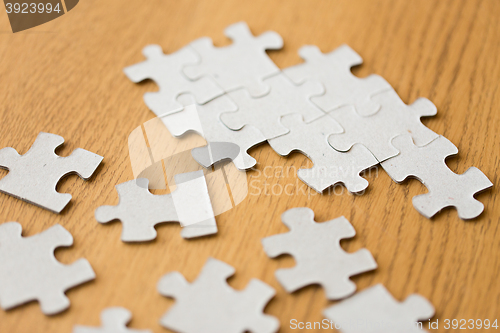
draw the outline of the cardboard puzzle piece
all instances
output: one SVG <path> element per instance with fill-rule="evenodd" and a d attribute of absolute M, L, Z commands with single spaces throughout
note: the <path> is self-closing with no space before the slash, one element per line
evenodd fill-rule
<path fill-rule="evenodd" d="M 276 332 L 280 325 L 276 318 L 263 313 L 265 306 L 276 292 L 266 284 L 256 279 L 252 279 L 246 288 L 241 291 L 236 291 L 229 286 L 226 281 L 235 271 L 233 267 L 219 260 L 209 258 L 198 277 L 193 283 L 188 283 L 180 273 L 174 272 L 167 274 L 160 279 L 157 287 L 160 294 L 176 299 L 175 303 L 160 320 L 160 324 L 166 328 L 177 332 L 192 333 L 241 333 L 245 332 L 262 333 L 269 333 Z"/>
<path fill-rule="evenodd" d="M 87 260 L 80 259 L 69 265 L 64 265 L 58 262 L 54 256 L 54 250 L 59 247 L 65 247 L 73 245 L 73 238 L 69 232 L 60 225 L 56 225 L 36 235 L 28 237 L 22 237 L 22 226 L 16 222 L 0 223 L 0 306 L 5 310 L 10 309 L 31 301 L 38 301 L 44 314 L 51 315 L 61 312 L 69 307 L 70 301 L 64 294 L 66 290 L 82 284 L 95 278 L 95 273 Z"/>
<path fill-rule="evenodd" d="M 189 173 L 181 174 L 175 176 L 176 189 L 169 194 L 159 195 L 153 195 L 148 189 L 149 180 L 144 178 L 129 181 L 116 186 L 120 200 L 117 206 L 102 206 L 96 209 L 95 214 L 96 220 L 100 223 L 106 223 L 117 219 L 121 221 L 123 226 L 121 238 L 123 242 L 137 242 L 153 240 L 157 235 L 154 225 L 165 222 L 179 221 L 183 228 L 180 235 L 184 238 L 193 238 L 217 233 L 217 227 L 205 179 L 201 170 Z"/>
<path fill-rule="evenodd" d="M 415 294 L 408 296 L 404 302 L 399 302 L 393 298 L 384 286 L 379 284 L 363 291 L 326 309 L 324 312 L 325 317 L 334 322 L 340 333 L 420 333 L 429 331 L 424 329 L 424 324 L 419 322 L 432 318 L 434 314 L 434 308 L 427 299 L 419 295 Z"/>
<path fill-rule="evenodd" d="M 190 79 L 198 79 L 204 76 L 208 76 L 212 78 L 227 92 L 237 89 L 243 88 L 247 89 L 251 96 L 258 97 L 266 94 L 270 89 L 263 80 L 267 77 L 279 73 L 279 69 L 266 54 L 266 50 L 274 50 L 281 49 L 283 45 L 283 41 L 280 35 L 275 32 L 269 31 L 264 33 L 257 37 L 253 36 L 248 26 L 245 22 L 239 22 L 228 26 L 225 30 L 225 35 L 233 41 L 231 45 L 223 47 L 214 47 L 211 39 L 207 37 L 201 38 L 194 41 L 189 45 L 201 56 L 201 62 L 195 65 L 189 65 L 184 68 L 184 72 Z"/>
<path fill-rule="evenodd" d="M 0 167 L 9 170 L 8 174 L 0 180 L 0 191 L 59 214 L 72 198 L 71 194 L 65 193 L 58 193 L 56 189 L 57 183 L 65 176 L 74 173 L 84 179 L 89 179 L 102 161 L 103 157 L 79 148 L 74 150 L 70 156 L 64 157 L 56 155 L 55 150 L 64 143 L 64 139 L 60 136 L 48 133 L 40 132 L 35 141 L 27 153 L 21 156 L 15 149 L 8 147 L 0 150 Z"/>
<path fill-rule="evenodd" d="M 112 307 L 105 309 L 101 312 L 101 327 L 96 328 L 92 327 L 77 325 L 76 324 L 73 330 L 73 333 L 152 333 L 152 330 L 139 330 L 127 328 L 127 324 L 131 321 L 132 315 L 130 311 L 124 308 L 120 307 Z"/>
<path fill-rule="evenodd" d="M 399 183 L 410 177 L 416 178 L 427 187 L 428 193 L 413 197 L 413 204 L 416 210 L 429 219 L 445 207 L 456 207 L 460 219 L 471 219 L 480 215 L 484 209 L 484 205 L 474 198 L 475 194 L 493 186 L 490 180 L 478 169 L 474 167 L 469 168 L 464 174 L 459 175 L 449 169 L 445 161 L 448 156 L 456 155 L 459 151 L 454 144 L 444 137 L 440 136 L 429 144 L 419 147 L 414 144 L 410 135 L 401 135 L 392 140 L 393 145 L 400 150 L 399 155 L 383 162 L 382 166 L 392 179 Z"/>
<path fill-rule="evenodd" d="M 380 105 L 371 99 L 371 96 L 382 91 L 392 89 L 389 83 L 379 75 L 371 75 L 365 78 L 359 78 L 352 74 L 351 67 L 362 64 L 362 58 L 353 50 L 347 45 L 343 45 L 327 54 L 323 54 L 317 46 L 307 45 L 299 49 L 299 54 L 306 62 L 283 70 L 284 74 L 298 85 L 306 80 L 315 80 L 323 84 L 325 88 L 325 94 L 311 99 L 313 103 L 319 106 L 323 111 L 328 112 L 343 106 L 353 106 L 359 115 L 366 116 L 374 114 L 380 109 Z"/>
<path fill-rule="evenodd" d="M 347 253 L 340 247 L 340 239 L 355 237 L 355 231 L 351 224 L 343 217 L 317 224 L 314 220 L 314 212 L 308 208 L 293 208 L 282 214 L 282 221 L 291 231 L 287 233 L 268 237 L 262 240 L 265 252 L 269 257 L 273 258 L 283 254 L 289 254 L 293 256 L 297 263 L 296 267 L 276 270 L 276 277 L 280 283 L 288 292 L 292 292 L 311 284 L 320 284 L 325 290 L 328 300 L 337 300 L 349 296 L 355 292 L 357 286 L 348 278 L 352 276 L 376 269 L 377 265 L 370 252 L 366 249 L 361 249 L 354 253 Z"/>

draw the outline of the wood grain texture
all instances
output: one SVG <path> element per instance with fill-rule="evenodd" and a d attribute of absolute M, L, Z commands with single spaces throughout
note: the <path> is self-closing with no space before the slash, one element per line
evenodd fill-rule
<path fill-rule="evenodd" d="M 222 30 L 231 23 L 245 19 L 255 34 L 275 30 L 285 39 L 284 50 L 269 53 L 280 69 L 301 62 L 296 50 L 304 44 L 316 44 L 324 53 L 346 42 L 366 61 L 353 72 L 360 77 L 373 73 L 383 76 L 408 104 L 421 96 L 431 99 L 438 107 L 438 116 L 424 121 L 427 126 L 451 140 L 459 148 L 460 154 L 447 162 L 453 171 L 463 173 L 470 165 L 480 168 L 494 184 L 498 184 L 500 109 L 500 2 L 496 0 L 388 1 L 383 0 L 315 1 L 153 1 L 85 0 L 61 18 L 25 32 L 11 34 L 5 11 L 0 12 L 0 147 L 14 146 L 20 154 L 26 152 L 40 131 L 59 134 L 67 140 L 59 154 L 66 155 L 78 146 L 104 156 L 104 162 L 90 182 L 71 176 L 61 182 L 57 190 L 73 194 L 73 200 L 61 215 L 57 215 L 5 195 L 0 194 L 0 222 L 19 221 L 27 237 L 58 223 L 73 233 L 75 241 L 71 248 L 56 250 L 56 258 L 67 264 L 81 257 L 88 258 L 97 275 L 96 280 L 68 292 L 71 308 L 57 316 L 45 317 L 35 302 L 9 311 L 0 310 L 0 333 L 70 332 L 75 324 L 98 325 L 101 309 L 111 306 L 124 306 L 133 312 L 132 328 L 150 328 L 155 332 L 167 332 L 158 323 L 159 318 L 174 302 L 157 294 L 156 283 L 163 274 L 176 269 L 193 281 L 209 256 L 225 261 L 237 269 L 229 284 L 238 289 L 244 288 L 251 278 L 260 278 L 278 291 L 265 311 L 280 318 L 282 332 L 300 331 L 290 329 L 289 320 L 320 321 L 322 311 L 329 303 L 320 287 L 312 286 L 288 295 L 273 277 L 276 268 L 294 266 L 293 258 L 268 259 L 259 241 L 264 237 L 287 231 L 279 216 L 287 209 L 305 205 L 315 211 L 317 221 L 325 221 L 343 215 L 355 226 L 357 237 L 341 243 L 349 253 L 365 246 L 371 251 L 380 266 L 376 271 L 353 278 L 360 290 L 381 282 L 400 300 L 414 292 L 429 298 L 437 310 L 435 319 L 500 319 L 500 244 L 498 186 L 478 196 L 485 205 L 485 211 L 479 218 L 469 222 L 460 221 L 455 210 L 447 209 L 431 220 L 424 218 L 412 206 L 410 198 L 427 190 L 416 180 L 397 185 L 380 169 L 369 176 L 370 186 L 365 195 L 318 195 L 306 189 L 293 172 L 283 176 L 262 172 L 266 166 L 290 168 L 310 167 L 311 163 L 301 153 L 281 158 L 266 144 L 253 149 L 251 153 L 258 161 L 257 171 L 248 172 L 248 180 L 254 186 L 241 204 L 217 217 L 219 233 L 214 237 L 186 241 L 180 237 L 177 223 L 158 226 L 158 238 L 153 242 L 131 245 L 120 242 L 121 224 L 99 225 L 93 217 L 97 206 L 119 202 L 114 186 L 133 178 L 127 143 L 130 132 L 154 116 L 143 103 L 142 94 L 158 89 L 152 82 L 138 85 L 129 82 L 121 69 L 143 59 L 141 48 L 150 43 L 160 44 L 168 54 L 201 36 L 210 36 L 218 46 L 228 44 Z M 293 184 L 294 195 L 272 195 L 273 185 Z"/>

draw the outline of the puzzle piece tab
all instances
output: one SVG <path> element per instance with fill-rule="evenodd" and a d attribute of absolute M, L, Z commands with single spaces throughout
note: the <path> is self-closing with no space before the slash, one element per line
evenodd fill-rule
<path fill-rule="evenodd" d="M 63 294 L 66 290 L 94 279 L 95 273 L 87 260 L 80 259 L 69 265 L 64 265 L 58 262 L 54 256 L 54 250 L 59 247 L 65 247 L 73 245 L 73 239 L 70 233 L 60 225 L 56 225 L 36 235 L 29 237 L 22 237 L 22 226 L 16 222 L 0 223 L 0 306 L 5 310 L 10 309 L 31 301 L 39 301 L 43 314 L 50 315 L 58 313 L 68 308 L 70 304 L 69 299 Z"/>
<path fill-rule="evenodd" d="M 269 88 L 263 80 L 267 77 L 279 73 L 279 69 L 266 54 L 266 50 L 274 50 L 281 49 L 283 45 L 283 41 L 280 35 L 275 32 L 266 32 L 257 37 L 253 36 L 248 26 L 245 22 L 240 22 L 228 26 L 225 30 L 225 35 L 233 41 L 231 45 L 223 47 L 214 47 L 211 39 L 207 37 L 198 39 L 189 45 L 201 56 L 201 63 L 194 65 L 189 65 L 184 68 L 184 72 L 190 79 L 198 79 L 206 75 L 212 78 L 227 92 L 237 89 L 243 88 L 247 89 L 251 96 L 256 97 L 262 96 L 268 92 Z"/>
<path fill-rule="evenodd" d="M 324 312 L 325 317 L 334 322 L 336 328 L 340 327 L 338 332 L 345 333 L 420 333 L 428 331 L 419 326 L 418 321 L 423 321 L 432 318 L 434 314 L 434 307 L 426 299 L 419 295 L 415 294 L 409 296 L 405 301 L 401 303 L 395 300 L 385 287 L 379 284 L 361 292 L 341 302 L 326 309 Z"/>
<path fill-rule="evenodd" d="M 330 146 L 327 139 L 331 133 L 342 132 L 342 128 L 330 117 L 326 115 L 308 123 L 303 122 L 302 115 L 294 114 L 281 117 L 281 124 L 290 130 L 287 134 L 269 140 L 269 144 L 278 154 L 285 156 L 294 151 L 299 151 L 308 157 L 315 164 L 311 169 L 298 169 L 298 177 L 317 192 L 321 193 L 329 187 L 338 183 L 343 183 L 351 193 L 357 193 L 367 189 L 368 181 L 359 175 L 363 171 L 379 163 L 367 148 L 361 145 L 355 145 L 346 153 L 339 152 Z"/>
<path fill-rule="evenodd" d="M 181 93 L 190 93 L 194 95 L 198 103 L 203 104 L 218 96 L 222 95 L 223 91 L 214 81 L 207 77 L 201 78 L 195 81 L 190 80 L 182 74 L 182 69 L 185 65 L 198 63 L 200 60 L 197 54 L 189 47 L 185 47 L 172 54 L 165 55 L 159 45 L 148 45 L 143 50 L 143 54 L 148 59 L 142 62 L 125 68 L 124 72 L 130 80 L 137 83 L 147 79 L 152 79 L 159 87 L 159 91 L 154 93 L 146 93 L 144 96 L 145 103 L 158 117 L 179 110 L 183 106 L 175 100 Z"/>
<path fill-rule="evenodd" d="M 311 99 L 313 103 L 319 106 L 323 111 L 328 112 L 343 106 L 353 106 L 359 115 L 366 116 L 374 114 L 380 109 L 380 105 L 371 99 L 371 96 L 382 91 L 392 89 L 389 83 L 381 77 L 377 75 L 371 75 L 365 78 L 359 78 L 352 74 L 351 67 L 362 64 L 362 58 L 353 50 L 348 45 L 343 45 L 328 54 L 323 54 L 317 46 L 308 45 L 303 47 L 299 50 L 299 54 L 306 62 L 301 64 L 284 69 L 283 72 L 298 85 L 306 80 L 315 80 L 323 84 L 325 88 L 325 94 Z"/>
<path fill-rule="evenodd" d="M 73 333 L 152 333 L 152 330 L 141 330 L 131 329 L 127 328 L 127 324 L 131 321 L 132 315 L 130 311 L 124 308 L 120 307 L 113 307 L 105 309 L 101 312 L 101 320 L 102 326 L 98 328 L 76 325 L 73 330 Z"/>
<path fill-rule="evenodd" d="M 106 223 L 119 218 L 123 226 L 121 239 L 125 242 L 136 242 L 154 240 L 157 234 L 154 225 L 163 222 L 179 221 L 184 227 L 181 232 L 182 238 L 193 238 L 217 233 L 216 223 L 203 171 L 196 171 L 189 173 L 175 175 L 176 188 L 172 193 L 161 195 L 153 195 L 148 189 L 149 180 L 144 178 L 129 181 L 116 186 L 120 199 L 119 204 L 115 206 L 100 206 L 95 212 L 96 220 L 100 223 Z"/>
<path fill-rule="evenodd" d="M 314 220 L 314 212 L 308 208 L 293 208 L 282 214 L 282 221 L 291 231 L 287 233 L 268 237 L 262 240 L 265 252 L 269 257 L 273 258 L 283 254 L 291 254 L 298 264 L 292 268 L 276 270 L 276 277 L 280 283 L 288 292 L 292 292 L 311 284 L 320 284 L 325 290 L 327 298 L 331 300 L 337 300 L 348 296 L 355 292 L 356 286 L 348 277 L 376 269 L 377 265 L 370 252 L 364 248 L 354 253 L 347 253 L 340 247 L 340 239 L 355 237 L 355 231 L 351 224 L 343 217 L 317 224 Z"/>
<path fill-rule="evenodd" d="M 90 178 L 101 162 L 103 157 L 82 149 L 78 148 L 68 157 L 60 157 L 54 151 L 65 142 L 61 136 L 48 133 L 40 132 L 32 146 L 26 154 L 20 156 L 15 149 L 8 147 L 0 150 L 0 167 L 9 170 L 8 174 L 0 180 L 0 191 L 59 214 L 72 198 L 71 194 L 57 192 L 56 187 L 61 178 L 74 173 L 84 179 Z"/>
<path fill-rule="evenodd" d="M 382 166 L 392 179 L 399 183 L 410 177 L 415 177 L 426 186 L 429 192 L 413 197 L 413 206 L 425 217 L 430 218 L 446 207 L 456 207 L 460 219 L 471 219 L 480 215 L 484 209 L 484 205 L 474 198 L 475 194 L 493 186 L 490 180 L 478 169 L 474 167 L 469 168 L 464 174 L 460 175 L 450 171 L 444 160 L 449 156 L 455 155 L 459 152 L 454 144 L 444 137 L 440 136 L 429 144 L 419 147 L 414 144 L 410 135 L 401 135 L 392 140 L 393 145 L 401 151 L 399 155 L 383 162 Z"/>
<path fill-rule="evenodd" d="M 236 291 L 227 284 L 226 280 L 234 274 L 234 268 L 223 262 L 215 259 L 209 258 L 198 277 L 193 283 L 188 283 L 180 273 L 176 272 L 169 273 L 161 278 L 157 287 L 160 294 L 169 297 L 175 298 L 176 302 L 160 320 L 160 324 L 168 329 L 178 332 L 189 333 L 241 333 L 245 332 L 262 333 L 269 333 L 276 332 L 280 325 L 276 318 L 263 313 L 265 306 L 276 292 L 266 284 L 256 279 L 252 279 L 246 289 L 241 291 Z"/>

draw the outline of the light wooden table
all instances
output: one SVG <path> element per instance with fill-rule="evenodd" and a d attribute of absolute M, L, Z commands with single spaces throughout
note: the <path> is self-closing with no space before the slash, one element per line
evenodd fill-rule
<path fill-rule="evenodd" d="M 355 227 L 358 236 L 341 244 L 349 253 L 365 246 L 371 251 L 380 266 L 376 271 L 352 278 L 360 290 L 382 282 L 400 301 L 412 293 L 420 293 L 434 304 L 441 328 L 443 319 L 500 319 L 500 243 L 498 186 L 477 196 L 485 205 L 485 211 L 478 219 L 464 223 L 454 209 L 447 209 L 430 221 L 420 215 L 411 204 L 412 197 L 427 190 L 415 180 L 399 185 L 395 183 L 381 170 L 369 176 L 370 186 L 365 196 L 299 194 L 293 195 L 249 195 L 241 204 L 217 217 L 219 233 L 213 237 L 187 241 L 181 238 L 178 223 L 159 226 L 157 239 L 149 243 L 129 245 L 120 241 L 121 224 L 99 225 L 94 218 L 94 210 L 100 205 L 118 203 L 115 185 L 133 178 L 127 143 L 129 133 L 154 116 L 143 103 L 142 94 L 158 89 L 152 82 L 136 86 L 126 78 L 121 69 L 143 59 L 141 48 L 150 43 L 160 44 L 168 54 L 201 36 L 210 36 L 218 46 L 229 43 L 222 33 L 227 25 L 242 20 L 247 21 L 255 35 L 270 30 L 278 31 L 286 42 L 283 50 L 269 54 L 281 69 L 300 62 L 297 51 L 303 44 L 315 44 L 325 53 L 346 42 L 363 57 L 365 64 L 353 71 L 361 77 L 375 72 L 390 82 L 405 102 L 410 103 L 420 96 L 430 98 L 438 108 L 438 116 L 424 121 L 427 126 L 450 139 L 460 150 L 459 156 L 448 161 L 451 170 L 461 174 L 472 165 L 479 168 L 498 185 L 500 109 L 500 2 L 495 0 L 465 1 L 367 1 L 105 1 L 85 0 L 66 15 L 44 25 L 24 32 L 12 34 L 4 10 L 0 15 L 0 106 L 1 124 L 0 147 L 14 146 L 20 153 L 26 153 L 40 130 L 58 134 L 67 140 L 59 154 L 66 155 L 76 148 L 81 147 L 104 156 L 104 163 L 88 183 L 72 175 L 61 182 L 57 190 L 74 195 L 70 204 L 59 216 L 5 195 L 0 195 L 0 222 L 19 221 L 27 237 L 58 223 L 68 229 L 75 239 L 73 248 L 56 250 L 56 257 L 65 264 L 82 257 L 89 259 L 98 277 L 94 281 L 69 291 L 70 309 L 56 316 L 44 316 L 35 302 L 6 312 L 0 309 L 0 333 L 70 332 L 75 324 L 98 325 L 101 309 L 111 306 L 124 306 L 133 312 L 133 328 L 150 328 L 155 332 L 166 332 L 158 323 L 159 318 L 174 302 L 157 294 L 156 283 L 163 274 L 173 270 L 179 271 L 192 281 L 210 255 L 236 267 L 236 275 L 228 281 L 237 289 L 244 288 L 251 278 L 261 279 L 276 289 L 277 294 L 265 311 L 280 318 L 282 332 L 291 332 L 289 321 L 321 321 L 323 309 L 329 304 L 321 287 L 311 286 L 292 294 L 286 293 L 273 276 L 276 268 L 294 266 L 294 258 L 268 259 L 259 241 L 264 237 L 287 231 L 279 216 L 290 207 L 306 206 L 314 209 L 318 222 L 344 215 Z M 261 172 L 265 166 L 295 168 L 313 166 L 301 153 L 282 159 L 266 144 L 251 150 Z M 296 176 L 276 177 L 253 171 L 248 173 L 248 179 L 259 187 L 296 183 Z"/>

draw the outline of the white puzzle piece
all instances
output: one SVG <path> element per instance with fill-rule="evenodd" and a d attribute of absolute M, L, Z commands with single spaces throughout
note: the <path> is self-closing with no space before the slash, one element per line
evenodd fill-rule
<path fill-rule="evenodd" d="M 304 121 L 308 122 L 325 114 L 309 100 L 311 96 L 323 94 L 324 90 L 321 84 L 308 81 L 299 86 L 290 81 L 284 74 L 279 74 L 264 80 L 271 88 L 270 92 L 265 96 L 258 98 L 252 98 L 246 90 L 241 89 L 228 94 L 231 99 L 237 104 L 238 110 L 234 112 L 223 113 L 220 118 L 225 125 L 234 130 L 240 130 L 246 125 L 250 125 L 259 129 L 266 139 L 271 139 L 289 132 L 280 122 L 280 118 L 285 115 L 290 114 L 297 113 L 303 116 Z"/>
<path fill-rule="evenodd" d="M 56 155 L 55 150 L 64 143 L 64 139 L 60 136 L 48 133 L 40 132 L 35 141 L 27 153 L 21 156 L 15 149 L 8 147 L 0 150 L 0 167 L 9 170 L 8 174 L 0 180 L 0 191 L 59 214 L 72 198 L 71 194 L 65 193 L 57 193 L 56 188 L 57 184 L 65 175 L 76 174 L 84 179 L 89 179 L 102 161 L 103 157 L 79 148 L 74 150 L 70 156 L 64 157 Z"/>
<path fill-rule="evenodd" d="M 117 219 L 121 221 L 123 226 L 121 238 L 123 242 L 137 242 L 153 240 L 157 235 L 154 225 L 163 222 L 179 221 L 183 228 L 180 235 L 184 238 L 193 238 L 217 233 L 217 227 L 203 171 L 202 170 L 189 173 L 175 175 L 175 181 L 177 188 L 169 194 L 159 195 L 153 195 L 148 189 L 148 179 L 141 178 L 123 183 L 116 186 L 120 200 L 117 206 L 102 206 L 96 209 L 95 214 L 96 220 L 100 223 L 106 223 Z"/>
<path fill-rule="evenodd" d="M 286 69 L 282 71 L 298 85 L 306 80 L 315 80 L 323 84 L 325 88 L 325 95 L 314 97 L 310 99 L 326 113 L 343 106 L 353 106 L 359 115 L 366 116 L 374 114 L 380 109 L 380 105 L 371 100 L 371 96 L 377 93 L 385 90 L 392 89 L 389 83 L 380 76 L 376 75 L 371 75 L 365 78 L 359 78 L 352 74 L 351 67 L 362 64 L 362 58 L 353 50 L 348 45 L 343 45 L 328 54 L 323 54 L 317 46 L 307 45 L 300 48 L 299 54 L 306 62 Z"/>
<path fill-rule="evenodd" d="M 296 267 L 277 270 L 275 275 L 279 282 L 288 292 L 292 292 L 311 284 L 320 284 L 325 290 L 328 300 L 336 300 L 344 298 L 354 293 L 357 285 L 348 279 L 352 276 L 376 269 L 377 265 L 370 252 L 366 249 L 361 249 L 354 253 L 347 253 L 340 247 L 340 240 L 355 237 L 355 231 L 351 224 L 343 216 L 330 221 L 319 223 L 314 222 L 314 212 L 308 208 L 293 208 L 282 214 L 282 221 L 291 231 L 287 233 L 271 236 L 261 240 L 267 255 L 272 258 L 285 254 L 291 254 L 297 262 Z"/>
<path fill-rule="evenodd" d="M 362 144 L 370 150 L 377 160 L 381 162 L 398 154 L 398 150 L 391 144 L 391 140 L 396 136 L 407 133 L 411 133 L 415 143 L 419 146 L 425 145 L 439 136 L 421 123 L 420 118 L 435 115 L 437 111 L 433 103 L 424 98 L 419 98 L 412 105 L 407 105 L 402 101 L 394 90 L 387 90 L 372 97 L 373 101 L 381 105 L 381 109 L 376 113 L 367 117 L 360 116 L 352 107 L 347 107 L 338 109 L 329 113 L 344 129 L 344 133 L 338 134 L 333 134 L 329 139 L 330 144 L 336 149 L 340 151 L 348 151 L 354 144 L 358 143 Z"/>
<path fill-rule="evenodd" d="M 384 169 L 394 181 L 399 183 L 410 177 L 416 178 L 427 187 L 428 193 L 413 197 L 413 206 L 425 217 L 430 218 L 446 207 L 456 207 L 460 219 L 471 219 L 480 215 L 484 209 L 484 205 L 474 198 L 475 194 L 493 186 L 490 180 L 478 169 L 474 167 L 469 168 L 465 173 L 460 175 L 450 171 L 444 160 L 449 156 L 455 155 L 459 152 L 454 144 L 444 137 L 440 136 L 426 146 L 418 147 L 414 144 L 410 135 L 401 135 L 392 140 L 393 145 L 400 150 L 400 154 L 382 163 Z"/>
<path fill-rule="evenodd" d="M 173 112 L 182 108 L 182 104 L 178 103 L 176 99 L 181 93 L 190 93 L 194 95 L 198 103 L 203 104 L 214 98 L 223 94 L 223 90 L 212 80 L 206 77 L 194 81 L 190 80 L 182 74 L 182 69 L 185 65 L 198 63 L 200 60 L 197 54 L 189 47 L 185 47 L 172 54 L 165 55 L 159 45 L 148 45 L 143 50 L 143 54 L 148 59 L 142 62 L 125 68 L 124 72 L 130 80 L 137 83 L 147 79 L 152 79 L 159 87 L 159 91 L 154 93 L 146 93 L 144 96 L 145 103 L 158 117 Z"/>
<path fill-rule="evenodd" d="M 315 190 L 320 193 L 329 187 L 338 183 L 343 183 L 351 193 L 358 193 L 366 189 L 368 185 L 368 181 L 359 175 L 362 171 L 378 164 L 377 159 L 363 145 L 355 144 L 348 152 L 342 153 L 332 148 L 327 141 L 329 135 L 335 132 L 342 132 L 342 128 L 330 117 L 326 115 L 315 120 L 310 123 L 305 123 L 300 114 L 294 114 L 281 117 L 281 124 L 290 130 L 287 134 L 269 140 L 269 144 L 278 154 L 285 156 L 294 151 L 299 151 L 308 157 L 315 165 L 309 169 L 300 169 L 297 173 L 299 178 Z"/>
<path fill-rule="evenodd" d="M 59 247 L 65 247 L 73 245 L 73 238 L 69 232 L 60 225 L 56 225 L 36 235 L 28 237 L 22 237 L 22 226 L 16 222 L 0 223 L 0 306 L 5 310 L 10 309 L 31 301 L 38 301 L 44 314 L 51 315 L 58 313 L 68 308 L 70 303 L 64 292 L 69 289 L 94 279 L 95 273 L 87 260 L 80 259 L 69 265 L 64 265 L 58 262 L 54 256 L 54 250 Z"/>
<path fill-rule="evenodd" d="M 209 258 L 196 280 L 192 283 L 188 283 L 180 273 L 176 272 L 169 273 L 161 278 L 157 287 L 160 294 L 169 297 L 175 298 L 176 302 L 160 320 L 160 324 L 166 328 L 176 332 L 191 333 L 241 333 L 245 332 L 260 333 L 269 333 L 276 332 L 280 325 L 276 318 L 263 313 L 265 306 L 275 294 L 274 290 L 266 284 L 256 279 L 252 279 L 246 288 L 241 291 L 236 291 L 229 286 L 226 281 L 235 271 L 233 267 L 219 260 Z"/>
<path fill-rule="evenodd" d="M 198 79 L 206 75 L 212 78 L 227 92 L 237 89 L 243 88 L 247 89 L 251 96 L 256 97 L 261 96 L 267 93 L 269 89 L 263 81 L 265 78 L 278 73 L 279 69 L 266 54 L 266 50 L 274 50 L 281 49 L 283 45 L 283 41 L 280 35 L 273 31 L 266 32 L 257 37 L 253 36 L 248 26 L 245 22 L 240 22 L 231 25 L 226 28 L 224 32 L 233 42 L 231 45 L 223 47 L 214 47 L 211 39 L 207 37 L 201 38 L 189 44 L 201 56 L 201 61 L 199 64 L 186 66 L 183 71 L 190 79 Z"/>
<path fill-rule="evenodd" d="M 105 309 L 101 312 L 101 327 L 96 328 L 92 327 L 77 325 L 74 326 L 73 333 L 152 333 L 152 330 L 141 330 L 131 329 L 127 328 L 127 324 L 131 321 L 132 315 L 130 311 L 124 308 L 120 307 L 113 307 Z"/>
<path fill-rule="evenodd" d="M 339 332 L 344 333 L 418 333 L 429 332 L 424 328 L 425 323 L 417 324 L 418 322 L 432 318 L 434 314 L 434 307 L 422 296 L 415 294 L 409 296 L 405 301 L 400 303 L 392 297 L 385 287 L 379 284 L 363 291 L 326 309 L 324 312 L 325 317 L 333 321 Z"/>
<path fill-rule="evenodd" d="M 259 130 L 251 126 L 246 126 L 239 130 L 231 130 L 222 123 L 220 119 L 220 114 L 224 112 L 232 112 L 237 110 L 237 106 L 226 96 L 222 96 L 202 105 L 191 104 L 193 100 L 188 96 L 181 96 L 180 101 L 187 106 L 183 110 L 161 118 L 166 127 L 173 136 L 178 137 L 189 131 L 193 131 L 203 136 L 208 143 L 208 147 L 200 147 L 192 151 L 193 157 L 205 167 L 208 167 L 224 158 L 234 155 L 234 150 L 232 146 L 221 146 L 227 150 L 223 151 L 216 155 L 210 154 L 214 148 L 209 146 L 213 143 L 221 142 L 232 143 L 238 146 L 239 150 L 233 160 L 234 165 L 240 170 L 246 170 L 256 165 L 256 160 L 247 153 L 248 149 L 265 141 L 265 138 Z M 208 159 L 202 159 L 209 154 Z"/>

